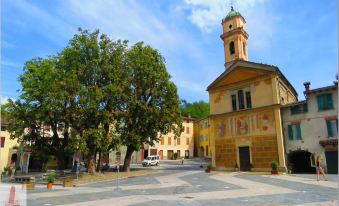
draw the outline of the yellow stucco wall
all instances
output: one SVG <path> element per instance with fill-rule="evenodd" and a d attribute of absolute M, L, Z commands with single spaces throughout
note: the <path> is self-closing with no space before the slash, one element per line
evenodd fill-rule
<path fill-rule="evenodd" d="M 211 157 L 211 152 L 210 137 L 209 126 L 210 128 L 209 122 L 209 118 L 202 118 L 204 119 L 197 120 L 195 124 L 196 124 L 196 128 L 197 146 L 196 145 L 197 151 L 197 155 L 200 157 Z"/>
<path fill-rule="evenodd" d="M 3 148 L 0 148 L 0 153 L 1 151 L 0 158 L 0 170 L 2 170 L 3 172 L 4 167 L 8 166 L 10 163 L 12 153 L 16 153 L 16 150 L 12 148 L 15 146 L 18 146 L 18 144 L 17 140 L 11 140 L 10 138 L 10 134 L 6 131 L 1 131 L 0 135 L 1 137 L 5 137 L 5 143 Z"/>
<path fill-rule="evenodd" d="M 245 23 L 243 19 L 239 16 L 235 16 L 225 21 L 222 22 L 223 29 L 223 33 L 222 37 L 224 42 L 224 47 L 225 61 L 226 63 L 236 60 L 234 59 L 239 59 L 248 60 L 247 41 L 243 33 L 239 31 L 239 29 L 243 31 L 245 31 Z M 235 44 L 235 53 L 231 55 L 229 51 L 229 45 L 232 40 Z M 245 48 L 244 50 L 243 44 L 245 44 Z M 231 27 L 229 26 L 232 25 Z"/>
<path fill-rule="evenodd" d="M 233 85 L 221 87 L 217 90 L 212 90 L 210 93 L 210 114 L 220 114 L 228 112 L 232 112 L 231 97 L 231 93 L 241 88 L 248 88 L 251 93 L 252 99 L 252 106 L 253 108 L 266 106 L 274 104 L 273 95 L 272 85 L 272 81 L 270 77 L 268 77 L 261 79 L 252 79 L 248 82 L 244 82 L 240 84 Z M 237 75 L 241 75 L 241 72 L 238 72 Z"/>
<path fill-rule="evenodd" d="M 256 77 L 239 68 L 234 68 L 233 74 L 228 75 L 215 86 L 209 90 L 210 98 L 210 132 L 212 160 L 212 165 L 218 168 L 229 170 L 234 170 L 236 164 L 240 166 L 239 153 L 239 147 L 248 146 L 250 150 L 250 160 L 254 170 L 261 171 L 270 170 L 270 163 L 277 160 L 281 166 L 286 166 L 285 162 L 283 140 L 281 122 L 280 105 L 296 101 L 297 99 L 293 92 L 281 81 L 280 76 L 274 73 L 264 73 L 258 72 Z M 232 112 L 231 93 L 240 89 L 245 89 L 251 92 L 251 96 L 252 108 L 239 111 Z"/>
<path fill-rule="evenodd" d="M 260 171 L 269 170 L 271 161 L 278 161 L 281 166 L 285 165 L 281 134 L 281 127 L 277 127 L 276 123 L 279 118 L 277 115 L 278 107 L 273 106 L 265 109 L 254 109 L 241 112 L 231 113 L 210 117 L 213 119 L 213 123 L 211 127 L 211 136 L 215 143 L 215 151 L 211 151 L 216 155 L 211 157 L 214 161 L 214 166 L 219 167 L 223 167 L 230 170 L 235 169 L 235 164 L 240 165 L 238 150 L 239 147 L 246 146 L 250 147 L 250 154 L 251 162 L 255 170 Z"/>

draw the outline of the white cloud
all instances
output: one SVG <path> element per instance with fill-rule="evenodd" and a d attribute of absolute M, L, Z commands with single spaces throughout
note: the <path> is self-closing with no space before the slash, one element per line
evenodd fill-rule
<path fill-rule="evenodd" d="M 76 27 L 72 25 L 58 17 L 53 15 L 49 12 L 33 4 L 28 1 L 22 0 L 18 0 L 16 1 L 11 1 L 11 4 L 17 8 L 21 13 L 25 15 L 25 18 L 20 19 L 20 17 L 14 21 L 18 27 L 19 25 L 23 29 L 30 29 L 36 33 L 43 36 L 50 41 L 60 46 L 64 46 L 65 42 L 74 32 Z"/>
<path fill-rule="evenodd" d="M 20 64 L 15 62 L 9 61 L 5 61 L 4 59 L 1 63 L 2 66 L 11 67 L 21 67 L 24 66 Z"/>
<path fill-rule="evenodd" d="M 17 47 L 13 44 L 9 42 L 4 40 L 4 41 L 1 42 L 2 49 L 3 48 L 13 48 Z"/>
<path fill-rule="evenodd" d="M 0 96 L 0 104 L 6 104 L 8 101 L 10 99 L 15 100 L 12 98 L 10 98 L 6 96 Z"/>
<path fill-rule="evenodd" d="M 235 10 L 240 12 L 243 15 L 247 22 L 247 29 L 250 36 L 249 45 L 254 49 L 267 49 L 270 43 L 274 29 L 274 22 L 278 17 L 271 15 L 266 7 L 266 2 L 270 0 L 234 0 L 234 6 Z M 216 29 L 220 30 L 221 26 L 221 21 L 227 14 L 230 10 L 230 6 L 231 4 L 229 0 L 225 2 L 225 0 L 211 0 L 207 1 L 203 0 L 185 0 L 184 2 L 185 6 L 179 8 L 184 9 L 190 10 L 190 14 L 187 19 L 193 24 L 200 28 L 203 32 L 211 32 Z"/>
<path fill-rule="evenodd" d="M 198 53 L 198 49 L 191 44 L 191 38 L 183 32 L 180 28 L 174 27 L 170 23 L 165 21 L 168 14 L 157 15 L 149 8 L 147 8 L 137 1 L 131 0 L 117 0 L 113 1 L 99 0 L 98 1 L 86 0 L 81 1 L 75 0 L 71 0 L 67 5 L 71 11 L 81 22 L 86 24 L 83 26 L 93 29 L 99 28 L 104 33 L 110 34 L 112 38 L 119 39 L 126 39 L 131 40 L 133 44 L 138 41 L 143 41 L 162 51 L 171 52 L 175 51 L 184 44 L 189 45 L 186 49 L 193 53 Z"/>
<path fill-rule="evenodd" d="M 177 81 L 177 86 L 180 88 L 178 89 L 182 88 L 186 90 L 187 91 L 198 93 L 201 93 L 206 90 L 201 83 L 197 83 L 192 81 L 182 79 Z"/>

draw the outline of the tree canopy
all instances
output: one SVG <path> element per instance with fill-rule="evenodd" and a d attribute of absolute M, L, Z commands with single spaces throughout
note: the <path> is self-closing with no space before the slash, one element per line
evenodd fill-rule
<path fill-rule="evenodd" d="M 210 108 L 209 103 L 203 102 L 205 101 L 201 101 L 190 103 L 189 104 L 186 100 L 182 100 L 182 102 L 180 106 L 182 116 L 186 116 L 191 115 L 192 118 L 200 118 L 208 116 L 210 113 Z"/>
<path fill-rule="evenodd" d="M 119 144 L 127 146 L 124 169 L 128 170 L 132 152 L 141 148 L 146 144 L 152 144 L 157 141 L 160 133 L 166 133 L 170 128 L 179 136 L 182 126 L 177 127 L 173 125 L 181 125 L 179 99 L 176 86 L 171 81 L 165 65 L 165 60 L 159 52 L 151 47 L 140 42 L 130 47 L 127 41 L 113 41 L 108 36 L 97 31 L 91 32 L 87 30 L 79 29 L 79 33 L 74 36 L 63 50 L 57 54 L 44 58 L 34 58 L 26 62 L 23 73 L 19 78 L 22 88 L 20 98 L 15 101 L 10 100 L 6 107 L 10 120 L 9 129 L 13 138 L 17 138 L 23 143 L 29 141 L 34 145 L 47 145 L 48 153 L 56 155 L 59 169 L 65 168 L 65 154 L 80 151 L 86 155 L 89 172 L 94 172 L 96 168 L 100 170 L 101 156 Z M 50 132 L 46 132 L 46 126 L 50 127 Z M 95 161 L 98 153 L 99 157 L 97 164 Z"/>

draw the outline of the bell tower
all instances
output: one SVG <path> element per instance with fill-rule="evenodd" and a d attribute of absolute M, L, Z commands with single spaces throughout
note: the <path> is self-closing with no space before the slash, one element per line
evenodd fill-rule
<path fill-rule="evenodd" d="M 238 12 L 234 10 L 233 6 L 231 6 L 231 11 L 227 15 L 222 21 L 223 33 L 220 37 L 224 41 L 225 64 L 225 69 L 232 63 L 237 60 L 243 60 L 248 61 L 248 52 L 247 45 L 248 35 L 245 29 L 246 22 L 243 16 Z"/>

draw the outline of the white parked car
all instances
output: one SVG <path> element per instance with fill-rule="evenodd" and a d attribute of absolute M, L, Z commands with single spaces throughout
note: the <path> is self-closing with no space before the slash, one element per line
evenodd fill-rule
<path fill-rule="evenodd" d="M 158 166 L 159 164 L 159 156 L 157 155 L 151 155 L 153 156 L 149 156 L 145 158 L 142 162 L 142 164 L 145 168 L 145 166 L 150 166 L 154 165 Z"/>

